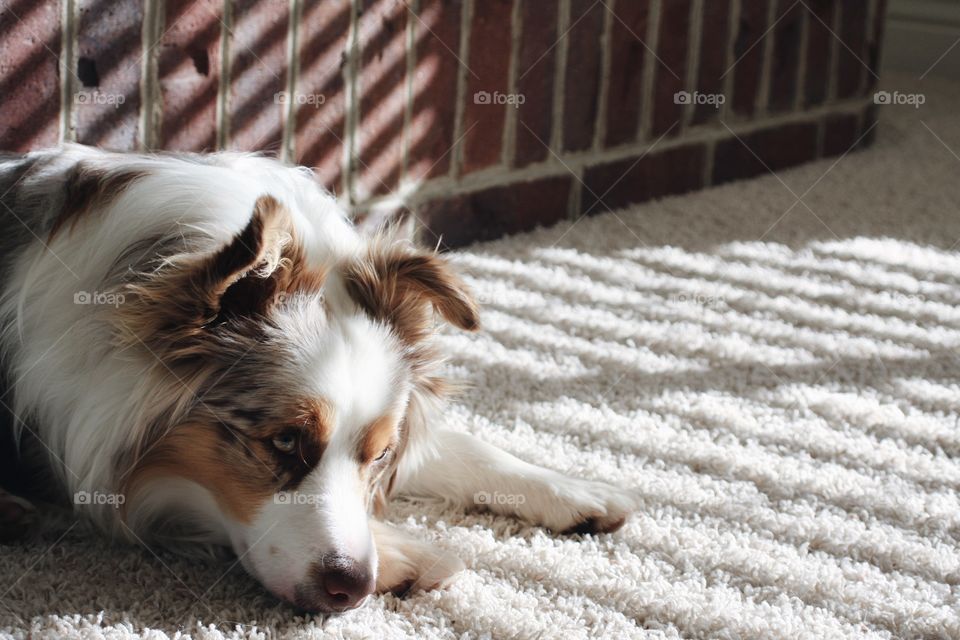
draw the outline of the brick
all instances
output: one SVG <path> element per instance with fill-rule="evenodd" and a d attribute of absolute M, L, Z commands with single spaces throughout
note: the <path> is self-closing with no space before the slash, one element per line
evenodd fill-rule
<path fill-rule="evenodd" d="M 817 123 L 811 122 L 784 125 L 759 131 L 746 135 L 728 138 L 717 143 L 714 160 L 713 183 L 717 184 L 764 174 L 800 164 L 814 159 L 817 154 Z"/>
<path fill-rule="evenodd" d="M 462 172 L 467 173 L 497 164 L 501 159 L 503 133 L 507 108 L 512 108 L 503 103 L 497 103 L 496 95 L 509 93 L 508 78 L 511 44 L 511 22 L 512 2 L 508 0 L 485 0 L 475 4 L 470 36 L 470 53 L 468 63 L 466 103 L 464 111 L 463 161 Z"/>
<path fill-rule="evenodd" d="M 597 113 L 602 60 L 601 45 L 605 8 L 603 3 L 586 0 L 571 0 L 569 29 L 566 35 L 568 46 L 565 74 L 563 137 L 563 148 L 571 152 L 590 148 L 593 142 Z"/>
<path fill-rule="evenodd" d="M 756 108 L 762 72 L 764 51 L 766 46 L 764 40 L 767 29 L 768 0 L 743 0 L 734 49 L 735 64 L 732 71 L 734 75 L 732 105 L 733 110 L 737 115 L 752 116 Z"/>
<path fill-rule="evenodd" d="M 406 40 L 407 6 L 402 0 L 363 0 L 359 26 L 360 69 L 357 85 L 360 117 L 357 132 L 357 150 L 355 195 L 360 201 L 374 195 L 387 193 L 397 188 L 403 167 L 403 142 L 405 112 L 407 104 L 406 77 Z"/>
<path fill-rule="evenodd" d="M 724 75 L 732 61 L 728 59 L 730 16 L 730 0 L 712 0 L 703 4 L 703 24 L 696 90 L 700 93 L 713 95 L 722 94 L 724 89 Z M 714 105 L 703 103 L 694 106 L 692 124 L 702 124 L 719 119 L 720 110 Z"/>
<path fill-rule="evenodd" d="M 159 97 L 162 107 L 159 146 L 164 149 L 194 151 L 208 151 L 216 149 L 217 137 L 216 123 L 218 86 L 220 73 L 220 49 L 222 5 L 218 0 L 168 0 L 165 7 L 165 18 L 158 54 L 158 73 Z"/>
<path fill-rule="evenodd" d="M 807 10 L 793 0 L 779 0 L 775 20 L 777 20 L 774 37 L 768 106 L 772 112 L 791 110 L 795 102 L 800 61 L 801 37 L 803 12 Z"/>
<path fill-rule="evenodd" d="M 606 117 L 605 146 L 610 147 L 633 142 L 637 140 L 641 101 L 641 91 L 645 58 L 648 54 L 643 41 L 647 35 L 649 14 L 649 0 L 633 0 L 611 5 L 617 16 L 611 21 L 610 42 L 610 66 Z"/>
<path fill-rule="evenodd" d="M 862 78 L 867 71 L 865 67 L 867 22 L 867 3 L 862 0 L 841 0 L 841 19 L 839 36 L 845 45 L 839 47 L 837 94 L 837 98 L 850 98 L 860 94 L 863 85 Z"/>
<path fill-rule="evenodd" d="M 414 23 L 416 62 L 413 81 L 413 106 L 410 127 L 408 134 L 409 146 L 407 175 L 413 182 L 449 174 L 452 156 L 451 148 L 456 138 L 455 128 L 456 99 L 460 64 L 459 51 L 461 16 L 463 9 L 462 0 L 420 0 L 418 13 Z"/>
<path fill-rule="evenodd" d="M 350 0 L 325 0 L 321 2 L 308 3 L 303 6 L 299 29 L 299 76 L 296 82 L 297 101 L 294 106 L 294 157 L 297 163 L 313 168 L 318 180 L 329 190 L 338 194 L 342 193 L 342 170 L 347 113 L 344 74 L 351 10 Z"/>
<path fill-rule="evenodd" d="M 860 138 L 859 119 L 856 114 L 832 114 L 827 117 L 824 123 L 824 132 L 822 156 L 836 156 L 846 154 Z"/>
<path fill-rule="evenodd" d="M 544 2 L 540 0 L 519 0 L 521 4 L 521 15 L 522 31 L 518 55 L 517 92 L 524 97 L 524 103 L 518 106 L 514 166 L 521 167 L 547 159 L 550 155 L 551 136 L 553 120 L 553 99 L 556 53 L 558 6 L 556 2 Z"/>
<path fill-rule="evenodd" d="M 0 40 L 0 113 L 0 150 L 22 151 L 56 144 L 59 136 L 59 112 L 60 102 L 58 60 L 60 53 L 60 8 L 58 2 L 31 3 L 10 1 L 0 4 L 0 33 L 5 35 Z"/>
<path fill-rule="evenodd" d="M 231 64 L 228 109 L 229 133 L 227 147 L 236 150 L 266 150 L 279 152 L 282 140 L 284 105 L 278 96 L 286 89 L 287 57 L 287 35 L 290 4 L 288 0 L 236 0 L 233 4 L 233 35 L 230 45 Z"/>
<path fill-rule="evenodd" d="M 77 0 L 76 7 L 77 50 L 76 69 L 78 80 L 73 105 L 76 116 L 76 137 L 78 142 L 119 150 L 136 149 L 141 136 L 139 129 L 143 6 L 143 0 L 117 0 L 106 7 L 96 0 Z"/>
<path fill-rule="evenodd" d="M 684 105 L 676 100 L 676 93 L 685 89 L 686 68 L 690 34 L 691 0 L 673 0 L 663 5 L 659 30 L 658 55 L 662 61 L 655 65 L 654 108 L 650 137 L 659 137 L 669 131 L 671 136 L 680 133 Z"/>
<path fill-rule="evenodd" d="M 808 34 L 806 68 L 806 75 L 804 81 L 804 105 L 808 107 L 816 106 L 824 103 L 827 97 L 832 65 L 832 56 L 833 36 L 831 32 L 832 27 L 834 0 L 810 0 L 808 4 Z"/>
<path fill-rule="evenodd" d="M 585 172 L 580 207 L 581 214 L 595 215 L 622 208 L 628 205 L 663 197 L 687 192 L 702 188 L 707 149 L 700 143 L 675 148 L 639 157 L 633 157 L 587 168 Z"/>
<path fill-rule="evenodd" d="M 423 240 L 429 246 L 435 246 L 440 237 L 444 247 L 453 248 L 463 246 L 473 242 L 493 239 L 506 235 L 530 230 L 540 226 L 548 226 L 567 218 L 567 214 L 572 180 L 570 174 L 496 187 L 451 198 L 429 202 L 418 208 L 417 215 L 423 227 Z"/>

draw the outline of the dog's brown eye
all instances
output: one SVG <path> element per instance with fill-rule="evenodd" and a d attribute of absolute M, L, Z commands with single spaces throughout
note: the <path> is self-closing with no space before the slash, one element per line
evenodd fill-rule
<path fill-rule="evenodd" d="M 375 462 L 380 462 L 386 459 L 389 454 L 390 454 L 391 450 L 391 448 L 387 447 L 389 448 L 384 449 L 382 453 L 376 458 L 372 461 Z"/>
<path fill-rule="evenodd" d="M 274 437 L 272 441 L 273 444 L 276 449 L 284 453 L 291 453 L 296 449 L 297 441 L 296 435 L 292 433 L 286 433 Z"/>

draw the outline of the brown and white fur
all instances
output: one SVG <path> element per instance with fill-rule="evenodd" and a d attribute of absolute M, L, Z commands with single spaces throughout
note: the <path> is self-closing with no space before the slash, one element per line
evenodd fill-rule
<path fill-rule="evenodd" d="M 486 508 L 558 531 L 605 532 L 620 527 L 635 502 L 628 492 L 526 463 L 466 433 L 436 429 L 432 420 L 447 390 L 432 338 L 437 317 L 467 332 L 479 328 L 478 310 L 467 288 L 442 257 L 390 239 L 361 236 L 308 172 L 263 157 L 241 154 L 150 156 L 112 153 L 71 145 L 24 155 L 0 156 L 0 338 L 5 386 L 2 400 L 18 444 L 38 449 L 61 494 L 75 498 L 75 509 L 108 532 L 130 540 L 228 547 L 272 593 L 306 610 L 329 612 L 358 606 L 371 592 L 440 585 L 463 567 L 461 562 L 379 520 L 376 514 L 393 494 L 434 497 L 461 507 L 473 507 L 476 493 L 522 494 L 526 500 L 489 504 Z M 30 505 L 0 491 L 0 529 L 16 529 Z"/>

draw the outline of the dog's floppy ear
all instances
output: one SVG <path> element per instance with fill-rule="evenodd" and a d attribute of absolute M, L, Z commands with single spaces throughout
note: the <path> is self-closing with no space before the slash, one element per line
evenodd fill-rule
<path fill-rule="evenodd" d="M 195 302 L 197 311 L 201 314 L 200 323 L 206 325 L 220 314 L 262 312 L 276 285 L 276 279 L 272 278 L 282 261 L 284 248 L 291 240 L 288 214 L 284 207 L 271 196 L 262 196 L 256 201 L 251 218 L 246 227 L 225 246 L 212 255 L 204 257 L 182 274 L 183 296 Z"/>
<path fill-rule="evenodd" d="M 281 279 L 289 276 L 292 262 L 286 254 L 292 239 L 289 214 L 277 200 L 269 196 L 262 196 L 256 202 L 249 223 L 225 245 L 214 252 L 202 255 L 190 254 L 170 258 L 166 265 L 144 279 L 131 283 L 124 291 L 130 304 L 121 305 L 120 328 L 132 333 L 161 355 L 188 355 L 206 333 L 231 317 L 248 316 L 265 313 L 273 301 Z"/>
<path fill-rule="evenodd" d="M 446 260 L 435 254 L 410 249 L 401 245 L 375 245 L 368 254 L 345 265 L 344 274 L 347 289 L 352 298 L 371 316 L 391 324 L 403 340 L 414 342 L 422 340 L 430 333 L 430 308 L 435 309 L 446 321 L 463 330 L 474 331 L 479 328 L 479 314 L 476 303 L 466 284 L 456 275 Z"/>

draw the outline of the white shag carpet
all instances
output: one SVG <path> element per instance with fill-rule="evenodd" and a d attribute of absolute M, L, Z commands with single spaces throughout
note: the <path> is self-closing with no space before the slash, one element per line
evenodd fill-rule
<path fill-rule="evenodd" d="M 445 335 L 453 373 L 474 385 L 449 411 L 448 420 L 526 458 L 566 471 L 636 489 L 643 508 L 615 535 L 563 538 L 504 519 L 401 502 L 392 508 L 392 519 L 461 555 L 469 568 L 449 590 L 375 599 L 360 610 L 329 619 L 296 617 L 236 567 L 198 564 L 161 552 L 115 546 L 69 523 L 55 524 L 29 544 L 0 549 L 0 634 L 18 637 L 282 637 L 387 638 L 403 637 L 584 638 L 960 638 L 960 268 L 960 85 L 892 78 L 887 88 L 927 95 L 924 107 L 882 106 L 878 143 L 868 151 L 782 173 L 482 245 L 458 255 L 485 307 L 485 330 L 477 336 Z"/>

